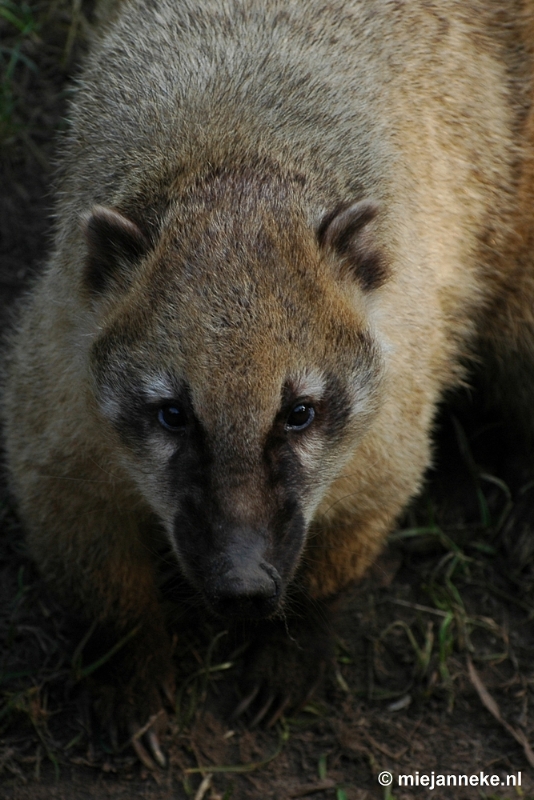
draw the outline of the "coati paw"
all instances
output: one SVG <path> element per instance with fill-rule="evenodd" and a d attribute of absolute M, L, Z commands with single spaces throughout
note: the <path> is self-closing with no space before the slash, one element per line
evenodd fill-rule
<path fill-rule="evenodd" d="M 252 690 L 240 700 L 231 717 L 236 720 L 243 717 L 248 719 L 247 726 L 251 730 L 261 725 L 267 728 L 273 727 L 287 710 L 296 713 L 303 709 L 322 682 L 325 669 L 325 662 L 320 662 L 317 677 L 313 684 L 309 687 L 305 694 L 300 696 L 293 691 L 280 692 L 272 689 L 271 681 L 257 683 Z"/>
<path fill-rule="evenodd" d="M 162 635 L 155 641 L 151 640 L 149 631 L 144 636 L 127 646 L 84 680 L 85 685 L 81 697 L 84 706 L 86 723 L 90 732 L 98 731 L 98 736 L 110 741 L 113 751 L 120 752 L 131 745 L 142 764 L 151 770 L 167 766 L 160 740 L 168 725 L 167 708 L 175 709 L 174 667 L 171 656 L 170 642 Z M 97 637 L 91 643 L 93 652 L 101 650 L 101 643 Z"/>
<path fill-rule="evenodd" d="M 167 707 L 174 708 L 174 688 L 172 676 L 164 682 L 153 682 L 150 688 L 146 686 L 146 681 L 135 681 L 124 687 L 114 686 L 93 679 L 85 694 L 90 697 L 89 728 L 98 730 L 100 736 L 108 739 L 114 752 L 118 753 L 131 746 L 142 764 L 150 770 L 155 770 L 159 767 L 164 768 L 167 762 L 160 740 L 167 728 L 168 722 Z"/>
<path fill-rule="evenodd" d="M 303 620 L 279 621 L 270 623 L 252 643 L 245 664 L 242 685 L 242 697 L 232 713 L 232 719 L 246 719 L 248 727 L 253 728 L 262 725 L 268 728 L 274 726 L 285 712 L 297 713 L 306 705 L 322 683 L 326 668 L 333 657 L 333 638 L 322 618 L 320 625 L 309 619 Z"/>

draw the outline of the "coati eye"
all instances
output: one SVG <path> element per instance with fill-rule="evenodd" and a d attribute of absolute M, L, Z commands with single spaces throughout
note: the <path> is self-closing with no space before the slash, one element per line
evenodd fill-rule
<path fill-rule="evenodd" d="M 164 428 L 172 432 L 176 432 L 182 429 L 186 423 L 186 416 L 182 410 L 175 404 L 168 404 L 159 409 L 158 414 L 158 421 Z"/>
<path fill-rule="evenodd" d="M 294 407 L 288 416 L 286 423 L 286 430 L 300 431 L 308 427 L 315 417 L 315 411 L 312 405 L 303 402 L 299 402 Z"/>

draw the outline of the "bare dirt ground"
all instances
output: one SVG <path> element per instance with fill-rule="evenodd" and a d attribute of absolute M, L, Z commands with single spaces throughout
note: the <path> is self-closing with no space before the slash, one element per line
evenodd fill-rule
<path fill-rule="evenodd" d="M 321 800 L 407 800 L 413 798 L 534 798 L 534 583 L 532 514 L 527 480 L 500 420 L 466 408 L 463 400 L 442 414 L 438 427 L 440 450 L 427 492 L 409 512 L 367 580 L 349 593 L 337 627 L 336 660 L 316 697 L 296 717 L 283 719 L 274 730 L 252 730 L 229 721 L 229 712 L 239 696 L 240 656 L 224 651 L 225 634 L 198 619 L 176 633 L 178 701 L 164 744 L 170 763 L 168 769 L 151 773 L 137 762 L 129 745 L 117 754 L 89 733 L 78 703 L 83 686 L 62 611 L 25 554 L 24 538 L 3 480 L 0 497 L 0 797 L 12 800 L 107 798 L 190 798 L 211 800 L 312 797 Z M 5 327 L 15 300 L 44 261 L 49 244 L 52 200 L 50 192 L 55 133 L 62 125 L 66 98 L 86 25 L 78 3 L 46 2 L 17 5 L 0 0 L 0 37 L 4 62 L 0 197 L 0 316 Z M 439 776 L 477 776 L 479 785 L 441 787 Z M 391 787 L 379 785 L 385 770 L 393 775 Z M 27 27 L 15 26 L 9 15 L 23 19 Z M 404 774 L 409 785 L 398 785 Z"/>

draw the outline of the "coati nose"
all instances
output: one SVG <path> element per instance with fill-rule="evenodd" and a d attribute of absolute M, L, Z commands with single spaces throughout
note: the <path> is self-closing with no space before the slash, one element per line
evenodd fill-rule
<path fill-rule="evenodd" d="M 236 566 L 232 566 L 216 578 L 207 594 L 209 603 L 215 613 L 227 619 L 258 619 L 270 616 L 277 608 L 280 598 L 281 579 L 276 569 L 272 566 L 264 562 L 244 570 Z"/>

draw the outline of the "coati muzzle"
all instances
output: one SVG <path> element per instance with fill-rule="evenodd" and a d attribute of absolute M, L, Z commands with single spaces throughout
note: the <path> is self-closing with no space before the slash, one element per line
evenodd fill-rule
<path fill-rule="evenodd" d="M 208 609 L 217 616 L 226 620 L 261 619 L 274 616 L 283 603 L 286 589 L 296 570 L 304 544 L 306 531 L 303 518 L 297 513 L 281 524 L 281 519 L 273 519 L 269 525 L 264 522 L 244 524 L 233 524 L 221 517 L 210 520 L 202 519 L 200 514 L 192 518 L 188 515 L 180 514 L 175 521 L 173 544 L 184 578 L 201 596 Z"/>
<path fill-rule="evenodd" d="M 277 609 L 282 597 L 282 579 L 276 568 L 263 558 L 262 547 L 257 543 L 251 545 L 242 541 L 231 545 L 225 553 L 209 562 L 204 572 L 204 597 L 211 610 L 218 615 L 226 619 L 259 619 L 271 616 Z"/>
<path fill-rule="evenodd" d="M 204 564 L 200 563 L 200 576 L 197 566 L 197 574 L 201 579 L 202 593 L 207 606 L 218 616 L 228 619 L 260 619 L 271 616 L 277 609 L 283 594 L 282 579 L 277 569 L 265 559 L 266 543 L 263 536 L 252 531 L 240 531 L 241 535 L 225 545 L 222 553 L 204 560 Z"/>

